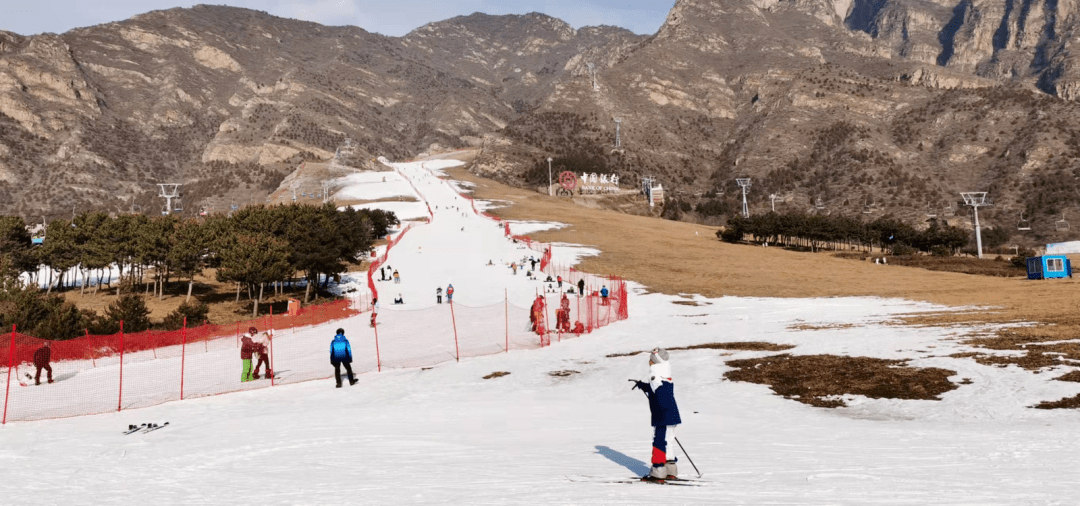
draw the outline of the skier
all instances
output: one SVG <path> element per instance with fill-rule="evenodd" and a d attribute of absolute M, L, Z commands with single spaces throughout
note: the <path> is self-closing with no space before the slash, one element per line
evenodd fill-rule
<path fill-rule="evenodd" d="M 47 380 L 50 384 L 54 382 L 52 375 L 52 369 L 50 364 L 51 354 L 51 344 L 49 341 L 45 341 L 42 347 L 36 350 L 33 357 L 33 362 L 36 368 L 35 385 L 40 385 L 40 381 L 42 369 L 47 370 Z"/>
<path fill-rule="evenodd" d="M 584 296 L 585 292 L 585 282 L 583 278 L 578 280 L 578 284 L 577 282 L 579 296 Z"/>
<path fill-rule="evenodd" d="M 397 305 L 404 304 L 402 295 L 400 292 L 397 297 L 397 298 L 394 299 L 394 304 L 399 304 Z"/>
<path fill-rule="evenodd" d="M 515 275 L 516 275 L 517 269 L 517 264 L 515 263 L 511 263 L 512 274 Z"/>
<path fill-rule="evenodd" d="M 609 291 L 605 284 L 601 289 L 600 293 L 602 300 L 602 305 L 608 305 L 608 299 Z"/>
<path fill-rule="evenodd" d="M 252 376 L 253 379 L 260 379 L 260 374 L 259 372 L 262 365 L 265 364 L 265 378 L 270 379 L 274 376 L 270 365 L 268 348 L 271 337 L 270 332 L 263 332 L 258 339 L 254 340 L 254 349 L 258 356 Z"/>
<path fill-rule="evenodd" d="M 385 267 L 381 267 L 380 270 L 380 281 L 385 281 L 387 280 L 385 272 Z"/>
<path fill-rule="evenodd" d="M 393 277 L 395 284 L 400 284 L 400 276 L 397 270 L 396 269 L 393 273 Z"/>
<path fill-rule="evenodd" d="M 438 304 L 442 304 L 442 294 L 443 290 L 441 287 L 437 287 L 436 291 L 437 303 Z"/>
<path fill-rule="evenodd" d="M 342 388 L 342 381 L 340 367 L 344 365 L 350 385 L 355 385 L 358 381 L 354 376 L 351 366 L 352 358 L 351 347 L 344 334 L 344 329 L 339 328 L 331 344 L 330 353 L 331 362 L 335 370 L 336 388 Z"/>
<path fill-rule="evenodd" d="M 373 298 L 372 305 L 372 314 L 370 318 L 370 325 L 373 329 L 376 325 L 377 313 L 380 307 L 379 303 L 377 298 Z"/>
<path fill-rule="evenodd" d="M 529 262 L 530 260 L 531 266 L 531 270 L 534 271 L 536 270 L 536 265 L 537 261 L 534 257 L 530 257 Z"/>
<path fill-rule="evenodd" d="M 454 289 L 452 285 L 453 284 L 449 284 L 446 290 L 447 300 L 448 303 L 452 303 L 452 298 L 454 293 Z"/>
<path fill-rule="evenodd" d="M 650 378 L 648 382 L 632 380 L 635 384 L 631 389 L 641 389 L 648 398 L 651 414 L 651 423 L 654 428 L 654 434 L 650 473 L 641 479 L 645 481 L 657 481 L 662 482 L 666 479 L 677 477 L 677 458 L 674 454 L 674 449 L 669 443 L 674 437 L 675 426 L 682 423 L 674 396 L 669 356 L 666 350 L 656 347 L 649 355 L 650 371 Z"/>
<path fill-rule="evenodd" d="M 241 347 L 242 371 L 241 382 L 247 382 L 252 380 L 252 366 L 251 362 L 252 356 L 255 350 L 255 346 L 252 338 L 256 335 L 258 331 L 255 327 L 250 327 L 247 332 L 241 339 Z"/>
<path fill-rule="evenodd" d="M 563 279 L 562 278 L 560 274 L 558 277 L 557 275 L 557 280 L 558 288 L 562 288 Z"/>

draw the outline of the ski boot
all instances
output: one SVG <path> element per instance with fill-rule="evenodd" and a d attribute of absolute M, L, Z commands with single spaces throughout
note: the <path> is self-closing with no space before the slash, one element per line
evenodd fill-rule
<path fill-rule="evenodd" d="M 353 379 L 349 380 L 350 387 L 356 384 L 360 380 L 356 379 Z"/>
<path fill-rule="evenodd" d="M 253 373 L 252 378 L 253 379 L 260 379 L 260 375 L 257 373 Z"/>
<path fill-rule="evenodd" d="M 649 481 L 659 483 L 665 483 L 665 481 L 668 477 L 666 465 L 654 465 L 651 468 L 649 473 L 641 478 L 641 481 Z"/>
<path fill-rule="evenodd" d="M 273 379 L 274 376 L 272 371 L 268 370 L 267 370 L 264 377 L 266 378 L 264 379 Z"/>
<path fill-rule="evenodd" d="M 677 459 L 674 460 L 668 460 L 665 465 L 667 477 L 667 479 L 678 480 L 677 473 Z"/>

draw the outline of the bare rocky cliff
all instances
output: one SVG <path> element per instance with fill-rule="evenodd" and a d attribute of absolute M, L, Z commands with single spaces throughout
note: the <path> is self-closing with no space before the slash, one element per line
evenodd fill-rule
<path fill-rule="evenodd" d="M 672 199 L 664 209 L 667 217 L 717 222 L 734 206 L 734 176 L 753 177 L 752 208 L 771 207 L 770 193 L 791 209 L 872 217 L 892 214 L 918 223 L 949 208 L 960 222 L 956 192 L 977 189 L 993 191 L 998 206 L 986 212 L 988 222 L 1006 224 L 1023 209 L 1030 219 L 1080 208 L 1080 193 L 1071 174 L 1080 156 L 1077 73 L 1072 47 L 1076 25 L 1076 0 L 677 0 L 658 33 L 643 37 L 613 26 L 575 28 L 547 15 L 493 16 L 478 13 L 429 24 L 397 39 L 350 27 L 328 27 L 236 8 L 207 6 L 151 12 L 126 21 L 30 37 L 0 31 L 0 212 L 59 217 L 75 207 L 157 212 L 156 182 L 184 182 L 185 212 L 260 201 L 304 160 L 328 160 L 348 138 L 355 148 L 350 163 L 364 168 L 378 155 L 402 159 L 433 148 L 487 147 L 477 166 L 490 175 L 521 184 L 546 182 L 546 157 L 556 157 L 561 169 L 618 172 L 629 185 L 645 174 L 659 177 Z M 621 119 L 621 147 L 615 148 L 615 119 Z"/>

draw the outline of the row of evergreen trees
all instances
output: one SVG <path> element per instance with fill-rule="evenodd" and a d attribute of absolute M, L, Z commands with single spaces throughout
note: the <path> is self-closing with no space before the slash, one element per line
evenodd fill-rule
<path fill-rule="evenodd" d="M 218 215 L 202 219 L 180 219 L 174 216 L 121 215 L 113 218 L 102 212 L 89 212 L 76 216 L 72 221 L 58 220 L 48 224 L 43 243 L 34 247 L 24 222 L 20 217 L 0 216 L 0 306 L 12 306 L 13 311 L 0 311 L 0 322 L 6 329 L 15 324 L 28 333 L 39 330 L 38 335 L 58 338 L 71 337 L 90 325 L 74 306 L 68 307 L 51 296 L 54 288 L 66 286 L 63 273 L 77 267 L 84 291 L 94 277 L 94 290 L 115 284 L 117 299 L 140 290 L 142 279 L 155 295 L 162 298 L 166 284 L 174 278 L 186 281 L 189 302 L 195 277 L 208 268 L 215 268 L 219 281 L 237 283 L 237 301 L 245 286 L 255 315 L 267 284 L 275 290 L 283 289 L 283 284 L 299 276 L 306 280 L 305 302 L 309 300 L 311 287 L 328 281 L 346 270 L 348 264 L 359 262 L 377 237 L 385 236 L 390 227 L 400 224 L 393 213 L 379 210 L 338 210 L 332 205 L 293 205 L 271 207 L 253 206 L 239 210 L 230 217 Z M 44 294 L 19 282 L 19 276 L 29 273 L 37 286 L 37 273 L 43 265 L 51 269 Z M 114 308 L 118 313 L 136 311 L 134 301 L 126 301 L 126 306 Z M 121 272 L 117 280 L 105 277 L 113 266 Z M 200 314 L 197 304 L 186 309 L 192 315 Z"/>
<path fill-rule="evenodd" d="M 875 247 L 891 250 L 895 255 L 921 251 L 939 255 L 953 255 L 971 242 L 971 234 L 967 231 L 931 219 L 929 228 L 919 231 L 910 225 L 892 217 L 882 217 L 870 222 L 864 222 L 850 217 L 771 212 L 746 218 L 739 216 L 731 217 L 726 228 L 717 232 L 717 236 L 727 242 L 738 242 L 748 235 L 758 242 L 767 242 L 790 246 L 801 246 L 813 249 L 828 247 L 835 249 L 856 247 L 869 249 Z M 1005 242 L 1009 235 L 1002 230 L 988 229 L 983 231 L 984 245 L 995 247 Z"/>

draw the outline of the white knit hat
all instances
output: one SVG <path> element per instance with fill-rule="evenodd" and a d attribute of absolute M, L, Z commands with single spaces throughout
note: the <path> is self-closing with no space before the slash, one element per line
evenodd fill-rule
<path fill-rule="evenodd" d="M 669 355 L 667 351 L 661 348 L 654 348 L 650 355 L 650 363 L 660 363 L 665 362 L 669 359 Z"/>

